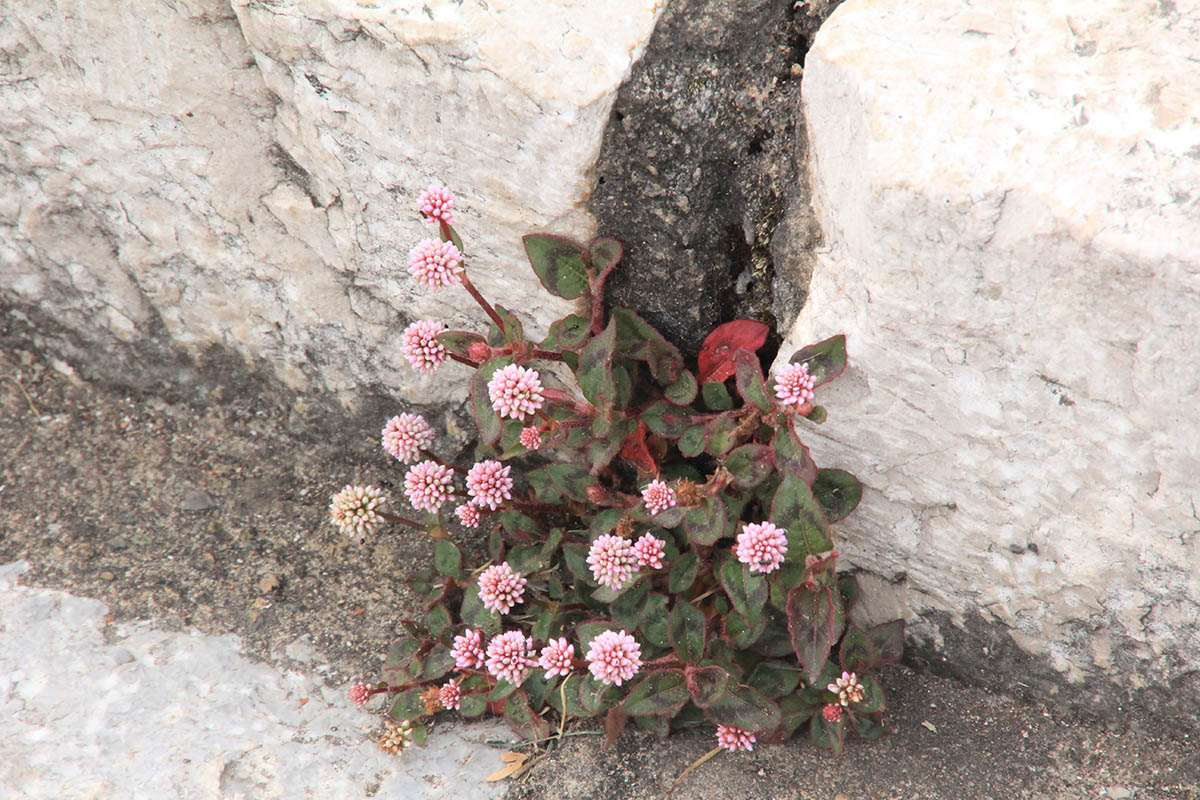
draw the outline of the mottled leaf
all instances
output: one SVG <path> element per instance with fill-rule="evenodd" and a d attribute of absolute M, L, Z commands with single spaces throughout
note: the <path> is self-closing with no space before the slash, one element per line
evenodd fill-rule
<path fill-rule="evenodd" d="M 583 256 L 584 248 L 566 238 L 544 234 L 529 234 L 522 238 L 529 261 L 542 285 L 552 294 L 569 300 L 578 298 L 588 290 L 588 278 Z"/>

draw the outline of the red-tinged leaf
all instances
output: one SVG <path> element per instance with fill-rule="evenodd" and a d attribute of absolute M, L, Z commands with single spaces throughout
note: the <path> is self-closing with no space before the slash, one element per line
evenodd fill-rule
<path fill-rule="evenodd" d="M 797 350 L 789 359 L 789 363 L 806 363 L 815 381 L 814 389 L 839 377 L 845 369 L 847 360 L 845 335 L 840 334 Z"/>
<path fill-rule="evenodd" d="M 619 707 L 615 707 L 609 710 L 605 720 L 605 750 L 610 750 L 616 742 L 630 717 L 621 711 Z"/>
<path fill-rule="evenodd" d="M 765 344 L 769 331 L 768 325 L 752 320 L 736 320 L 716 327 L 706 338 L 698 354 L 699 382 L 703 383 L 713 381 L 721 382 L 735 374 L 734 354 L 741 349 L 755 352 Z"/>
<path fill-rule="evenodd" d="M 836 628 L 836 610 L 828 588 L 820 587 L 813 589 L 801 585 L 793 588 L 788 594 L 787 605 L 788 626 L 796 656 L 800 662 L 810 683 L 816 683 L 827 662 L 832 647 L 840 633 Z"/>
<path fill-rule="evenodd" d="M 658 474 L 658 465 L 647 447 L 646 438 L 647 429 L 645 423 L 639 420 L 636 428 L 623 442 L 620 452 L 620 456 L 636 466 L 644 472 Z"/>
<path fill-rule="evenodd" d="M 562 237 L 543 234 L 529 234 L 522 238 L 529 261 L 542 284 L 551 294 L 568 299 L 576 299 L 588 291 L 588 279 L 586 267 L 583 260 L 584 248 L 576 243 Z"/>

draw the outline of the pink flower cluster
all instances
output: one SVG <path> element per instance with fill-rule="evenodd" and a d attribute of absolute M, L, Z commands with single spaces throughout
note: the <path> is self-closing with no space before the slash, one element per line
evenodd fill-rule
<path fill-rule="evenodd" d="M 427 459 L 410 468 L 405 477 L 405 491 L 411 505 L 417 509 L 437 513 L 440 507 L 449 497 L 452 490 L 453 471 L 450 467 Z"/>
<path fill-rule="evenodd" d="M 463 258 L 461 253 L 453 243 L 426 238 L 410 251 L 408 263 L 408 271 L 416 280 L 427 288 L 435 290 L 460 283 Z"/>
<path fill-rule="evenodd" d="M 455 661 L 456 669 L 479 669 L 483 667 L 485 662 L 484 651 L 482 641 L 482 631 L 466 629 L 463 634 L 455 636 L 452 643 L 451 654 Z"/>
<path fill-rule="evenodd" d="M 513 480 L 510 474 L 511 467 L 502 465 L 496 460 L 486 460 L 473 465 L 466 477 L 467 488 L 474 505 L 481 507 L 486 506 L 491 510 L 495 510 L 506 500 L 511 499 Z"/>
<path fill-rule="evenodd" d="M 448 357 L 448 352 L 445 346 L 436 336 L 443 331 L 443 324 L 430 320 L 421 320 L 408 325 L 402 336 L 402 351 L 414 369 L 423 373 L 432 371 L 442 364 Z"/>
<path fill-rule="evenodd" d="M 365 706 L 369 700 L 370 696 L 370 688 L 366 683 L 360 682 L 351 686 L 348 693 L 349 699 L 359 707 Z"/>
<path fill-rule="evenodd" d="M 411 463 L 419 457 L 421 450 L 430 446 L 434 439 L 434 431 L 422 416 L 408 413 L 403 413 L 390 419 L 382 430 L 382 445 L 387 452 L 403 463 Z"/>
<path fill-rule="evenodd" d="M 718 745 L 732 752 L 740 750 L 752 751 L 757 738 L 753 733 L 731 726 L 718 725 L 716 733 Z"/>
<path fill-rule="evenodd" d="M 501 418 L 508 417 L 521 420 L 541 409 L 544 403 L 539 373 L 535 370 L 516 365 L 510 364 L 495 372 L 488 384 L 489 396 L 493 407 Z"/>
<path fill-rule="evenodd" d="M 648 512 L 653 515 L 676 505 L 677 500 L 675 491 L 664 482 L 660 480 L 654 480 L 642 490 L 642 497 Z"/>
<path fill-rule="evenodd" d="M 532 641 L 520 631 L 510 631 L 494 637 L 488 644 L 486 665 L 489 673 L 498 679 L 506 680 L 518 686 L 524 681 L 529 669 L 537 664 L 532 647 Z"/>
<path fill-rule="evenodd" d="M 597 582 L 614 590 L 620 590 L 631 578 L 638 561 L 634 546 L 627 539 L 611 534 L 604 534 L 596 539 L 590 547 L 587 562 Z"/>
<path fill-rule="evenodd" d="M 603 683 L 619 685 L 635 676 L 642 664 L 640 646 L 634 638 L 624 630 L 618 632 L 609 630 L 598 634 L 592 641 L 586 657 L 589 669 L 595 679 Z"/>
<path fill-rule="evenodd" d="M 445 709 L 456 710 L 460 708 L 461 694 L 461 688 L 455 679 L 451 679 L 439 689 L 438 695 L 439 701 Z"/>
<path fill-rule="evenodd" d="M 557 675 L 566 676 L 570 674 L 572 669 L 572 661 L 574 657 L 574 647 L 566 638 L 550 639 L 542 650 L 539 660 L 539 664 L 545 671 L 545 679 L 551 679 Z"/>
<path fill-rule="evenodd" d="M 856 673 L 843 671 L 842 675 L 834 682 L 827 685 L 827 690 L 836 695 L 841 706 L 846 706 L 863 702 L 865 698 L 865 687 L 858 681 Z"/>
<path fill-rule="evenodd" d="M 734 553 L 740 562 L 748 565 L 751 572 L 770 573 L 780 567 L 787 549 L 786 531 L 769 522 L 744 524 L 742 533 L 738 535 Z"/>
<path fill-rule="evenodd" d="M 843 706 L 838 703 L 828 703 L 823 706 L 822 711 L 822 716 L 827 722 L 836 723 L 840 721 L 843 715 Z"/>
<path fill-rule="evenodd" d="M 500 614 L 507 614 L 513 605 L 522 602 L 524 589 L 528 580 L 512 570 L 506 561 L 486 569 L 479 577 L 479 594 L 485 608 Z"/>
<path fill-rule="evenodd" d="M 431 219 L 443 222 L 447 225 L 453 225 L 454 216 L 452 211 L 456 198 L 449 190 L 436 184 L 430 184 L 428 188 L 419 195 L 417 202 L 418 207 L 422 214 Z"/>
<path fill-rule="evenodd" d="M 542 439 L 541 432 L 537 427 L 524 427 L 519 436 L 519 443 L 528 450 L 532 451 L 540 449 Z"/>
<path fill-rule="evenodd" d="M 377 508 L 387 500 L 376 486 L 356 486 L 348 485 L 332 497 L 329 509 L 331 522 L 345 535 L 363 542 L 373 531 L 380 518 Z"/>
<path fill-rule="evenodd" d="M 815 378 L 809 374 L 808 367 L 806 363 L 793 363 L 785 366 L 777 374 L 775 380 L 775 391 L 778 399 L 782 405 L 798 407 L 814 400 L 814 392 Z"/>
<path fill-rule="evenodd" d="M 637 540 L 633 547 L 634 554 L 639 565 L 644 567 L 648 566 L 653 569 L 660 569 L 664 566 L 662 560 L 665 555 L 665 546 L 664 542 L 651 534 L 647 533 Z"/>
<path fill-rule="evenodd" d="M 462 525 L 468 528 L 474 528 L 478 527 L 480 520 L 480 513 L 479 508 L 472 503 L 466 503 L 455 508 L 455 513 Z"/>

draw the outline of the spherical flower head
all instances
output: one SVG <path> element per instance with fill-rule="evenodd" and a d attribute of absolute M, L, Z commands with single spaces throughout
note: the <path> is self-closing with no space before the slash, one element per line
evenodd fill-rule
<path fill-rule="evenodd" d="M 642 497 L 648 512 L 653 515 L 672 507 L 676 506 L 677 500 L 675 491 L 664 482 L 660 480 L 654 480 L 642 490 Z"/>
<path fill-rule="evenodd" d="M 408 272 L 420 283 L 429 289 L 436 290 L 446 286 L 460 284 L 463 258 L 461 253 L 453 243 L 426 238 L 410 251 L 408 263 Z"/>
<path fill-rule="evenodd" d="M 537 427 L 524 427 L 519 436 L 519 443 L 528 450 L 533 451 L 540 449 L 542 439 L 541 432 Z"/>
<path fill-rule="evenodd" d="M 379 741 L 379 746 L 383 751 L 393 755 L 400 753 L 413 742 L 412 724 L 406 720 L 397 724 L 387 721 L 385 731 Z"/>
<path fill-rule="evenodd" d="M 348 485 L 332 497 L 329 508 L 331 521 L 343 534 L 361 541 L 373 532 L 380 518 L 377 508 L 387 500 L 376 486 L 356 486 Z"/>
<path fill-rule="evenodd" d="M 640 647 L 635 638 L 623 630 L 618 632 L 609 630 L 601 633 L 593 639 L 586 657 L 589 670 L 599 682 L 621 686 L 623 681 L 630 680 L 641 667 Z"/>
<path fill-rule="evenodd" d="M 560 638 L 556 640 L 549 640 L 541 652 L 538 664 L 545 670 L 545 678 L 550 679 L 560 675 L 565 677 L 571 673 L 574 654 L 574 646 L 565 638 Z"/>
<path fill-rule="evenodd" d="M 591 545 L 587 559 L 593 575 L 597 582 L 614 590 L 620 590 L 631 578 L 638 561 L 634 546 L 627 539 L 611 534 L 604 534 L 596 539 Z"/>
<path fill-rule="evenodd" d="M 418 459 L 421 449 L 430 447 L 434 439 L 434 431 L 422 416 L 408 413 L 403 413 L 390 419 L 383 428 L 381 436 L 383 448 L 394 457 L 403 463 L 410 464 Z"/>
<path fill-rule="evenodd" d="M 770 573 L 780 567 L 787 549 L 786 531 L 769 522 L 744 524 L 742 533 L 738 535 L 735 547 L 735 555 L 740 562 L 748 565 L 751 572 Z"/>
<path fill-rule="evenodd" d="M 474 528 L 478 527 L 480 520 L 480 512 L 477 506 L 472 503 L 466 503 L 455 508 L 455 513 L 462 525 L 468 528 Z"/>
<path fill-rule="evenodd" d="M 466 629 L 463 634 L 455 636 L 452 643 L 451 654 L 455 661 L 456 669 L 481 669 L 484 665 L 484 651 L 482 641 L 482 632 L 478 630 Z"/>
<path fill-rule="evenodd" d="M 475 362 L 481 363 L 491 358 L 492 348 L 484 342 L 480 341 L 473 341 L 468 348 L 468 357 Z"/>
<path fill-rule="evenodd" d="M 519 686 L 525 679 L 531 667 L 536 666 L 537 662 L 533 657 L 532 640 L 527 638 L 521 631 L 509 631 L 493 638 L 488 644 L 486 665 L 489 673 L 498 679 L 506 680 Z"/>
<path fill-rule="evenodd" d="M 351 686 L 348 692 L 349 699 L 359 707 L 365 706 L 369 700 L 370 696 L 370 688 L 366 683 L 360 682 Z"/>
<path fill-rule="evenodd" d="M 833 683 L 828 684 L 826 688 L 837 696 L 841 706 L 847 706 L 863 702 L 865 698 L 865 687 L 858 681 L 856 673 L 843 671 L 842 675 Z"/>
<path fill-rule="evenodd" d="M 825 720 L 830 723 L 836 723 L 840 721 L 843 715 L 843 706 L 838 703 L 828 703 L 823 706 L 822 715 Z"/>
<path fill-rule="evenodd" d="M 452 211 L 456 198 L 449 190 L 436 184 L 430 184 L 428 188 L 419 195 L 417 202 L 418 207 L 422 214 L 429 218 L 453 226 L 454 216 Z"/>
<path fill-rule="evenodd" d="M 513 605 L 522 602 L 527 579 L 512 570 L 506 561 L 485 570 L 479 577 L 479 594 L 485 608 L 500 614 L 507 614 Z"/>
<path fill-rule="evenodd" d="M 405 477 L 405 490 L 407 498 L 414 508 L 436 513 L 442 504 L 449 498 L 454 474 L 452 468 L 427 459 L 410 468 Z"/>
<path fill-rule="evenodd" d="M 505 466 L 493 459 L 475 463 L 469 471 L 466 477 L 468 491 L 474 504 L 480 507 L 486 506 L 491 510 L 495 510 L 506 500 L 511 498 L 513 480 L 510 475 L 511 467 Z"/>
<path fill-rule="evenodd" d="M 402 352 L 408 359 L 413 368 L 422 373 L 430 372 L 442 364 L 448 357 L 447 349 L 437 336 L 443 329 L 443 324 L 430 320 L 419 320 L 406 328 L 402 336 Z"/>
<path fill-rule="evenodd" d="M 735 752 L 739 750 L 752 751 L 756 738 L 754 734 L 736 727 L 730 726 L 718 725 L 716 733 L 718 744 L 731 752 Z"/>
<path fill-rule="evenodd" d="M 661 569 L 663 565 L 663 558 L 665 554 L 665 543 L 650 533 L 646 533 L 636 541 L 633 547 L 634 553 L 638 564 L 643 567 L 647 566 L 653 569 Z"/>
<path fill-rule="evenodd" d="M 798 407 L 813 400 L 815 378 L 809 374 L 807 363 L 793 363 L 785 366 L 775 376 L 775 387 L 776 397 L 782 405 Z"/>
<path fill-rule="evenodd" d="M 489 396 L 493 407 L 501 418 L 508 417 L 521 420 L 542 408 L 544 401 L 539 373 L 535 370 L 512 364 L 496 371 L 488 384 Z"/>
<path fill-rule="evenodd" d="M 461 688 L 455 680 L 451 679 L 438 690 L 438 698 L 442 706 L 447 709 L 456 710 L 460 709 L 461 693 Z"/>

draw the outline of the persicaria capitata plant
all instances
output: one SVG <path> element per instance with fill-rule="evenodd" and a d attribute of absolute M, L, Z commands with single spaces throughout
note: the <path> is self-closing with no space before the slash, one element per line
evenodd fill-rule
<path fill-rule="evenodd" d="M 863 630 L 848 621 L 859 590 L 853 575 L 839 574 L 830 525 L 849 515 L 861 498 L 860 482 L 846 471 L 817 467 L 803 441 L 826 417 L 820 390 L 846 368 L 845 338 L 839 335 L 800 349 L 769 375 L 758 357 L 769 332 L 760 322 L 739 319 L 712 330 L 693 364 L 637 313 L 604 302 L 604 282 L 623 257 L 620 242 L 604 237 L 583 246 L 557 236 L 533 233 L 522 240 L 534 271 L 546 291 L 579 304 L 539 341 L 530 340 L 517 313 L 485 299 L 469 278 L 469 254 L 453 227 L 455 196 L 436 184 L 421 195 L 417 207 L 439 234 L 414 246 L 407 271 L 427 290 L 469 293 L 487 316 L 480 331 L 449 330 L 438 320 L 415 321 L 403 334 L 403 352 L 416 370 L 458 369 L 471 384 L 470 404 L 479 435 L 472 464 L 453 464 L 438 458 L 434 429 L 419 415 L 403 412 L 385 423 L 380 444 L 403 472 L 408 511 L 374 487 L 346 486 L 331 501 L 331 522 L 359 542 L 396 523 L 434 536 L 434 564 L 411 583 L 423 604 L 422 615 L 401 621 L 405 635 L 393 643 L 377 683 L 354 685 L 351 699 L 363 706 L 376 694 L 386 697 L 391 750 L 423 741 L 430 723 L 442 715 L 501 714 L 516 732 L 534 742 L 551 736 L 551 720 L 602 716 L 611 741 L 628 722 L 666 737 L 674 729 L 703 725 L 731 752 L 787 739 L 806 725 L 813 742 L 840 753 L 847 732 L 871 739 L 883 733 L 884 693 L 873 672 L 901 657 L 905 627 L 900 620 Z M 486 550 L 486 562 L 467 567 L 462 552 Z"/>

